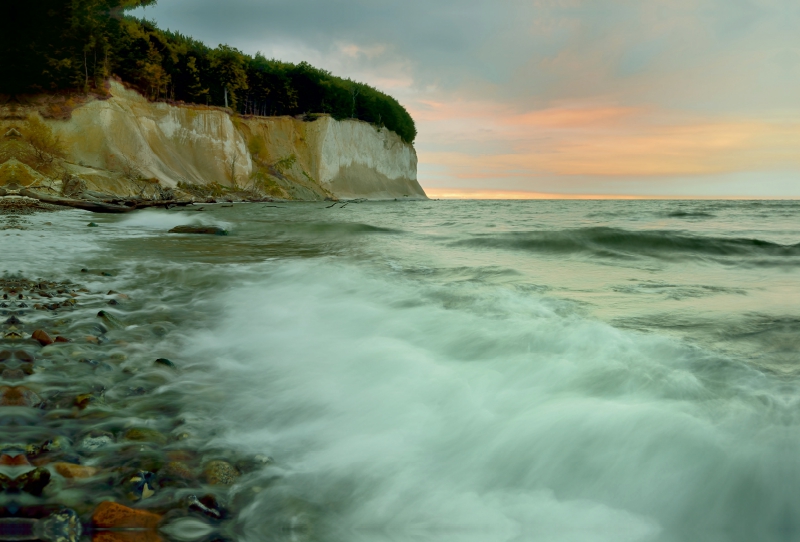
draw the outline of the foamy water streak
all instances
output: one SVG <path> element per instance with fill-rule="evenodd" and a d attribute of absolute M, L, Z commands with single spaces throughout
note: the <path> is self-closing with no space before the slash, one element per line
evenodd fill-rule
<path fill-rule="evenodd" d="M 315 263 L 268 264 L 263 278 L 223 295 L 213 303 L 221 312 L 220 327 L 192 338 L 190 357 L 207 363 L 220 435 L 215 443 L 273 455 L 281 468 L 267 469 L 265 480 L 278 475 L 252 506 L 247 539 L 256 540 L 273 533 L 277 515 L 287 524 L 310 513 L 301 512 L 293 519 L 279 503 L 295 497 L 315 504 L 315 539 L 415 540 L 699 540 L 784 540 L 797 526 L 800 500 L 796 389 L 786 389 L 752 369 L 664 339 L 625 332 L 572 314 L 557 302 L 500 288 L 489 290 L 459 286 L 420 288 L 412 283 L 367 275 L 361 270 L 319 260 Z M 462 300 L 458 309 L 445 308 L 454 296 Z"/>

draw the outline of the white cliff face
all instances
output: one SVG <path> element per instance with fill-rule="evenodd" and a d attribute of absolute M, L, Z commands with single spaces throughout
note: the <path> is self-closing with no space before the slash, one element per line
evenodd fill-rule
<path fill-rule="evenodd" d="M 417 155 L 412 145 L 404 143 L 399 136 L 388 130 L 376 128 L 365 122 L 350 120 L 340 121 L 324 116 L 315 121 L 306 122 L 290 117 L 275 117 L 248 119 L 242 122 L 241 129 L 253 148 L 262 146 L 265 155 L 259 160 L 267 165 L 283 164 L 281 173 L 301 185 L 320 188 L 324 194 L 344 198 L 361 198 L 374 199 L 427 198 L 417 179 Z"/>
<path fill-rule="evenodd" d="M 177 106 L 149 102 L 137 93 L 112 81 L 112 98 L 92 101 L 74 110 L 71 120 L 48 122 L 66 144 L 71 161 L 81 166 L 76 171 L 98 187 L 118 188 L 131 173 L 159 180 L 163 185 L 173 187 L 182 182 L 201 185 L 213 184 L 248 186 L 257 173 L 287 196 L 296 199 L 320 199 L 324 197 L 383 199 L 426 197 L 416 178 L 417 160 L 413 146 L 405 143 L 395 134 L 358 121 L 337 121 L 326 116 L 310 123 L 288 117 L 274 117 L 239 119 L 220 109 L 197 106 Z"/>
<path fill-rule="evenodd" d="M 365 122 L 353 121 L 337 121 L 327 118 L 316 121 L 322 124 L 321 131 L 320 159 L 318 178 L 330 191 L 341 197 L 371 197 L 375 199 L 389 199 L 401 197 L 425 197 L 417 181 L 417 157 L 413 146 L 404 143 L 398 135 L 386 129 L 379 129 Z"/>

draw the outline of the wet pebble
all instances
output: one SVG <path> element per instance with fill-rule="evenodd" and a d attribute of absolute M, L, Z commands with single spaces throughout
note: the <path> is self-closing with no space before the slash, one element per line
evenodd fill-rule
<path fill-rule="evenodd" d="M 164 466 L 158 473 L 159 484 L 163 486 L 181 486 L 186 487 L 196 481 L 196 477 L 188 464 L 180 461 L 171 461 Z"/>
<path fill-rule="evenodd" d="M 158 431 L 146 428 L 132 428 L 125 431 L 124 438 L 127 440 L 141 442 L 150 442 L 162 445 L 166 444 L 167 440 L 167 437 Z"/>
<path fill-rule="evenodd" d="M 32 495 L 37 496 L 41 495 L 46 486 L 50 483 L 51 477 L 50 471 L 42 467 L 38 467 L 19 476 L 14 481 L 14 485 L 18 488 Z"/>
<path fill-rule="evenodd" d="M 83 438 L 80 445 L 81 448 L 86 451 L 93 452 L 107 447 L 114 444 L 114 436 L 110 433 L 92 433 Z"/>
<path fill-rule="evenodd" d="M 92 477 L 99 473 L 99 469 L 93 467 L 63 462 L 58 462 L 53 464 L 53 467 L 58 474 L 65 478 L 72 479 L 82 479 Z"/>
<path fill-rule="evenodd" d="M 228 235 L 227 230 L 218 227 L 208 226 L 192 226 L 187 225 L 183 226 L 178 226 L 171 229 L 168 233 L 195 234 L 215 235 L 224 236 Z"/>
<path fill-rule="evenodd" d="M 27 374 L 21 369 L 4 369 L 0 375 L 1 379 L 7 381 L 15 381 L 22 380 Z"/>
<path fill-rule="evenodd" d="M 100 310 L 96 315 L 100 318 L 108 325 L 112 328 L 121 328 L 125 326 L 118 318 L 104 310 Z"/>
<path fill-rule="evenodd" d="M 201 515 L 210 519 L 217 520 L 223 519 L 227 516 L 227 512 L 219 504 L 216 498 L 212 495 L 207 495 L 199 498 L 195 495 L 192 495 L 187 498 L 187 502 L 189 510 L 200 513 Z"/>
<path fill-rule="evenodd" d="M 42 400 L 36 393 L 25 387 L 21 386 L 14 387 L 2 386 L 0 389 L 0 406 L 13 406 L 36 407 L 42 405 Z"/>
<path fill-rule="evenodd" d="M 152 530 L 156 528 L 161 520 L 161 516 L 147 511 L 130 508 L 115 502 L 107 501 L 99 504 L 92 516 L 92 522 L 95 527 L 107 529 L 137 529 Z"/>
<path fill-rule="evenodd" d="M 43 346 L 47 346 L 54 343 L 54 339 L 51 338 L 45 331 L 41 329 L 36 329 L 32 334 L 32 338 L 38 342 Z"/>
<path fill-rule="evenodd" d="M 147 499 L 155 494 L 155 474 L 148 471 L 139 471 L 127 479 L 128 491 L 128 495 L 131 500 L 143 500 Z"/>
<path fill-rule="evenodd" d="M 203 471 L 206 481 L 211 485 L 231 485 L 235 483 L 240 476 L 240 472 L 232 465 L 226 461 L 220 460 L 215 460 L 206 464 Z"/>
<path fill-rule="evenodd" d="M 167 367 L 174 368 L 175 364 L 170 360 L 165 358 L 157 358 L 154 363 L 158 365 L 166 366 Z"/>

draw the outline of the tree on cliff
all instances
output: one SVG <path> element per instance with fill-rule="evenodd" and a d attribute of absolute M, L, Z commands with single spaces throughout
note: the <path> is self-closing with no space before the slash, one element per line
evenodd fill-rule
<path fill-rule="evenodd" d="M 238 102 L 237 97 L 241 91 L 248 89 L 248 81 L 245 66 L 245 56 L 236 49 L 223 44 L 216 49 L 212 50 L 209 55 L 209 65 L 216 88 L 212 88 L 212 95 L 222 94 L 224 102 L 236 111 Z M 219 104 L 219 97 L 215 100 Z"/>
<path fill-rule="evenodd" d="M 220 106 L 226 103 L 238 113 L 249 115 L 293 115 L 327 113 L 337 119 L 356 118 L 396 132 L 404 141 L 411 142 L 417 137 L 414 121 L 405 109 L 393 98 L 367 85 L 338 77 L 303 62 L 298 65 L 267 59 L 261 54 L 251 57 L 226 44 L 212 49 L 198 41 L 178 33 L 159 30 L 154 23 L 124 16 L 125 9 L 151 4 L 156 0 L 41 0 L 25 2 L 11 0 L 7 16 L 0 19 L 0 58 L 1 62 L 0 93 L 13 95 L 62 90 L 105 94 L 104 81 L 114 74 L 153 100 L 173 100 Z"/>

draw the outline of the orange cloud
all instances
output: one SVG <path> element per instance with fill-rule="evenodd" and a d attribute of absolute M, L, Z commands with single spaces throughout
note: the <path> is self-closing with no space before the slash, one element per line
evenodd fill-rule
<path fill-rule="evenodd" d="M 419 153 L 421 162 L 454 179 L 488 179 L 548 176 L 646 177 L 719 174 L 748 171 L 800 170 L 800 119 L 751 119 L 739 117 L 715 117 L 672 112 L 650 108 L 635 108 L 600 105 L 565 104 L 534 111 L 518 112 L 491 102 L 455 102 L 426 102 L 413 112 L 419 118 L 421 138 Z M 428 146 L 426 137 L 437 143 Z"/>
<path fill-rule="evenodd" d="M 554 107 L 513 116 L 503 120 L 507 125 L 516 126 L 562 128 L 617 125 L 643 111 L 641 108 L 619 107 Z"/>

